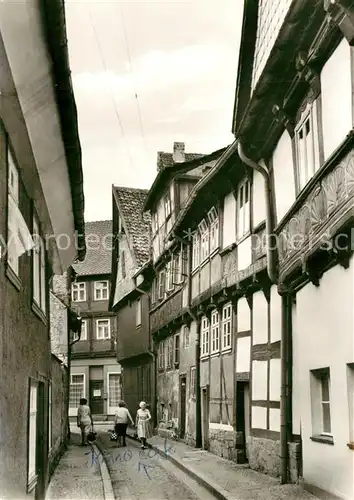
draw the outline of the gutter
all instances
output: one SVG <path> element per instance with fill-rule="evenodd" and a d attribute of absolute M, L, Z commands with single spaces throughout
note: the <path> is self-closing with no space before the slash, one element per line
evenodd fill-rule
<path fill-rule="evenodd" d="M 52 69 L 52 74 L 61 125 L 61 133 L 65 148 L 68 171 L 70 181 L 74 223 L 76 233 L 77 257 L 79 261 L 83 261 L 86 254 L 84 211 L 84 202 L 83 179 L 81 146 L 79 138 L 77 112 L 71 77 L 67 42 L 65 12 L 65 5 L 63 0 L 40 0 L 39 4 L 44 28 L 44 32 L 50 56 L 53 62 Z"/>
<path fill-rule="evenodd" d="M 290 427 L 291 419 L 288 423 L 289 411 L 291 404 L 290 370 L 292 365 L 291 352 L 291 348 L 292 336 L 291 332 L 292 318 L 291 319 L 292 310 L 291 297 L 288 289 L 283 287 L 279 286 L 279 280 L 277 264 L 277 240 L 273 246 L 272 241 L 274 234 L 274 220 L 271 207 L 271 186 L 269 170 L 262 159 L 258 164 L 245 155 L 241 141 L 238 144 L 238 153 L 240 158 L 246 165 L 262 174 L 265 184 L 266 221 L 267 251 L 267 270 L 269 278 L 273 284 L 278 284 L 278 292 L 281 296 L 282 301 L 281 312 L 282 317 L 281 338 L 281 384 L 280 433 L 280 468 L 281 484 L 287 484 L 289 479 L 288 474 L 289 459 L 288 454 L 288 441 L 290 437 Z"/>

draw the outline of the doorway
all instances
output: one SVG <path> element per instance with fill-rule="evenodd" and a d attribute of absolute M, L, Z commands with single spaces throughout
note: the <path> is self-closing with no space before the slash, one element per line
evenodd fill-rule
<path fill-rule="evenodd" d="M 103 380 L 90 380 L 90 405 L 91 411 L 93 415 L 102 415 L 104 412 L 104 406 L 103 389 L 104 385 Z"/>
<path fill-rule="evenodd" d="M 204 450 L 208 450 L 209 448 L 209 386 L 202 388 L 202 402 L 201 400 L 202 406 L 202 446 Z"/>
<path fill-rule="evenodd" d="M 181 376 L 180 379 L 180 438 L 184 440 L 186 428 L 186 376 Z"/>
<path fill-rule="evenodd" d="M 47 403 L 48 387 L 42 382 L 38 382 L 37 405 L 36 436 L 36 465 L 37 483 L 35 491 L 35 500 L 43 500 L 45 496 L 45 483 L 47 462 L 48 450 L 46 418 L 47 414 Z"/>
<path fill-rule="evenodd" d="M 249 382 L 239 381 L 237 382 L 236 397 L 236 427 L 238 432 L 242 434 L 242 438 L 241 449 L 243 453 L 241 453 L 240 461 L 248 462 L 247 444 L 250 431 L 250 415 Z"/>

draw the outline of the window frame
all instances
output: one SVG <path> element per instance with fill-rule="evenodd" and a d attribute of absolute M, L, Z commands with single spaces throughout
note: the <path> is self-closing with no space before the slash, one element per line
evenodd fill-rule
<path fill-rule="evenodd" d="M 35 210 L 33 210 L 32 223 L 33 227 L 33 236 L 35 236 L 35 245 L 32 251 L 32 299 L 36 306 L 45 314 L 47 310 L 47 288 L 46 265 L 46 258 L 45 247 L 41 232 L 39 219 Z M 38 290 L 38 296 L 36 295 Z"/>
<path fill-rule="evenodd" d="M 82 394 L 80 399 L 86 397 L 86 378 L 85 373 L 80 372 L 78 373 L 71 373 L 70 376 L 69 396 L 69 408 L 76 408 L 76 410 L 78 406 L 77 404 L 73 405 L 70 405 L 70 389 L 72 385 L 75 385 L 75 386 L 79 384 L 78 383 L 73 384 L 73 380 L 72 382 L 74 376 L 82 376 L 83 380 L 83 381 L 80 385 L 82 384 L 83 388 Z"/>
<path fill-rule="evenodd" d="M 81 322 L 81 329 L 80 340 L 78 341 L 84 341 L 88 340 L 87 337 L 87 329 L 88 319 L 82 319 Z M 77 334 L 79 333 L 75 332 L 73 334 L 73 341 L 78 340 L 79 335 Z M 84 331 L 84 335 L 83 337 L 83 333 Z"/>
<path fill-rule="evenodd" d="M 201 261 L 200 258 L 200 246 L 201 244 L 199 231 L 198 230 L 193 233 L 192 238 L 192 271 L 196 270 L 199 266 Z"/>
<path fill-rule="evenodd" d="M 294 135 L 296 166 L 297 194 L 299 194 L 316 174 L 320 167 L 319 124 L 317 118 L 318 106 L 316 98 L 313 102 L 309 103 L 301 114 L 300 118 L 295 126 Z M 312 153 L 312 173 L 309 174 L 308 155 L 305 153 L 305 165 L 302 165 L 299 135 L 306 125 L 307 120 L 309 120 L 310 126 L 310 133 Z M 304 141 L 305 152 L 306 151 L 306 141 Z"/>
<path fill-rule="evenodd" d="M 166 274 L 164 269 L 163 269 L 159 271 L 158 278 L 158 298 L 159 300 L 163 300 L 165 296 L 165 276 Z"/>
<path fill-rule="evenodd" d="M 165 220 L 167 221 L 171 216 L 171 199 L 170 194 L 168 191 L 164 196 L 164 202 Z"/>
<path fill-rule="evenodd" d="M 174 362 L 174 336 L 172 336 L 167 339 L 166 340 L 167 347 L 166 358 L 166 369 L 168 370 L 173 368 Z"/>
<path fill-rule="evenodd" d="M 31 378 L 29 379 L 28 394 L 28 405 L 27 420 L 28 424 L 27 439 L 27 492 L 32 491 L 37 482 L 38 475 L 37 468 L 37 449 L 38 415 L 38 404 L 39 384 L 37 380 Z M 34 420 L 34 439 L 31 433 L 31 431 Z M 34 454 L 32 447 L 32 436 L 34 443 Z M 33 391 L 35 394 L 32 393 L 32 389 Z"/>
<path fill-rule="evenodd" d="M 210 241 L 209 245 L 210 253 L 211 254 L 216 251 L 219 247 L 220 245 L 220 238 L 219 234 L 220 230 L 219 219 L 219 214 L 218 210 L 214 207 L 212 207 L 207 214 L 210 227 L 209 229 Z"/>
<path fill-rule="evenodd" d="M 208 258 L 210 254 L 210 240 L 209 242 L 210 234 L 210 229 L 205 219 L 203 219 L 198 225 L 198 229 L 200 236 L 200 265 L 202 265 Z"/>
<path fill-rule="evenodd" d="M 179 366 L 180 360 L 180 334 L 178 333 L 174 335 L 174 361 L 174 366 L 177 367 Z"/>
<path fill-rule="evenodd" d="M 165 343 L 166 342 L 162 341 L 158 344 L 158 369 L 161 371 L 165 369 L 166 362 L 165 357 Z"/>
<path fill-rule="evenodd" d="M 329 369 L 328 374 L 323 373 L 320 377 L 321 404 L 321 418 L 322 428 L 321 435 L 333 437 L 332 428 L 331 411 L 330 378 Z M 325 416 L 324 405 L 328 405 L 329 423 L 330 428 L 328 432 L 325 429 Z M 324 389 L 323 382 L 326 381 L 328 394 L 328 399 L 324 401 Z"/>
<path fill-rule="evenodd" d="M 185 349 L 189 348 L 190 344 L 190 329 L 189 325 L 183 325 L 183 348 Z M 185 333 L 188 332 L 188 335 Z M 188 339 L 188 341 L 185 340 Z"/>
<path fill-rule="evenodd" d="M 167 263 L 166 270 L 166 291 L 168 292 L 172 292 L 174 289 L 174 284 L 173 280 L 174 276 L 173 265 L 173 256 L 170 261 Z"/>
<path fill-rule="evenodd" d="M 87 300 L 87 284 L 85 281 L 77 282 L 76 281 L 72 283 L 72 290 L 71 288 L 72 295 L 71 297 L 73 302 L 77 303 L 78 302 L 86 302 Z M 80 286 L 78 285 L 83 285 L 83 294 L 84 298 L 82 299 L 80 299 Z M 78 300 L 75 300 L 74 296 L 74 292 L 77 291 L 78 293 Z M 74 288 L 78 287 L 78 289 L 77 290 Z"/>
<path fill-rule="evenodd" d="M 135 312 L 136 324 L 136 328 L 140 328 L 142 324 L 142 304 L 141 297 L 140 297 L 136 299 L 135 304 Z"/>
<path fill-rule="evenodd" d="M 99 341 L 106 340 L 110 340 L 111 338 L 111 323 L 109 318 L 97 318 L 95 322 L 95 327 L 96 325 L 95 331 L 96 335 L 95 336 L 95 340 L 101 340 Z M 99 334 L 99 323 L 104 321 L 107 322 L 108 322 L 108 335 L 107 337 L 103 336 L 104 337 L 99 337 L 98 332 Z"/>
<path fill-rule="evenodd" d="M 237 207 L 236 230 L 236 241 L 239 242 L 240 241 L 250 234 L 251 223 L 251 205 L 250 201 L 251 189 L 251 183 L 249 178 L 245 177 L 239 184 L 237 188 Z"/>
<path fill-rule="evenodd" d="M 232 303 L 228 303 L 223 306 L 222 310 L 221 321 L 222 328 L 221 329 L 221 347 L 222 351 L 232 349 L 232 334 L 233 316 Z M 229 337 L 229 342 L 227 345 L 225 342 L 225 338 Z M 225 312 L 229 310 L 230 314 L 226 316 Z M 224 330 L 227 330 L 229 327 L 229 332 Z"/>
<path fill-rule="evenodd" d="M 196 397 L 196 389 L 197 391 L 196 384 L 196 367 L 191 365 L 190 370 L 189 391 L 191 399 Z"/>
<path fill-rule="evenodd" d="M 211 323 L 210 328 L 211 332 L 210 347 L 210 354 L 215 354 L 220 352 L 220 318 L 219 311 L 217 310 L 213 310 L 211 316 Z"/>
<path fill-rule="evenodd" d="M 203 316 L 201 320 L 201 357 L 204 357 L 209 355 L 210 351 L 210 324 L 209 319 L 205 316 Z"/>
<path fill-rule="evenodd" d="M 6 223 L 7 237 L 6 239 L 7 243 L 7 249 L 6 256 L 7 264 L 15 275 L 19 278 L 19 264 L 20 258 L 17 254 L 16 249 L 16 243 L 12 248 L 12 243 L 14 238 L 13 234 L 17 234 L 15 238 L 18 238 L 18 228 L 15 222 L 16 219 L 15 214 L 11 214 L 11 199 L 20 211 L 20 174 L 13 155 L 8 141 L 6 141 L 5 151 L 7 168 L 7 219 Z M 13 173 L 17 189 L 13 189 L 11 179 Z M 10 227 L 12 223 L 14 227 Z"/>
<path fill-rule="evenodd" d="M 102 280 L 98 281 L 94 281 L 94 301 L 105 301 L 109 299 L 109 280 Z M 97 285 L 105 283 L 107 285 L 105 286 L 100 287 Z M 106 291 L 107 293 L 107 297 L 103 297 L 103 292 Z M 101 292 L 101 297 L 98 298 L 97 296 L 97 292 Z"/>
<path fill-rule="evenodd" d="M 330 367 L 324 367 L 319 369 L 310 370 L 310 381 L 311 403 L 312 425 L 312 433 L 311 440 L 333 444 L 333 430 L 331 400 L 331 386 Z M 324 390 L 323 383 L 324 379 L 327 383 L 328 395 L 328 399 L 324 399 Z M 327 417 L 327 423 L 329 423 L 329 429 L 326 429 L 326 415 Z M 324 409 L 327 405 L 327 415 Z"/>

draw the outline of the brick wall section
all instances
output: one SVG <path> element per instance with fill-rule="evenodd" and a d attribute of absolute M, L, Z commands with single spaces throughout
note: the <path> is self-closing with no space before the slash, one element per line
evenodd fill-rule
<path fill-rule="evenodd" d="M 52 355 L 52 420 L 51 418 L 52 432 L 51 447 L 49 451 L 49 477 L 51 476 L 63 452 L 64 452 L 68 426 L 68 414 L 67 410 L 68 394 L 68 370 L 56 356 Z"/>

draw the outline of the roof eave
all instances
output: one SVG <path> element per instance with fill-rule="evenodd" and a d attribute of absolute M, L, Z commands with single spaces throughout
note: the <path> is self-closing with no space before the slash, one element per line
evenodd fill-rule
<path fill-rule="evenodd" d="M 40 4 L 44 25 L 47 46 L 53 62 L 52 72 L 55 85 L 56 98 L 61 122 L 61 131 L 65 149 L 70 181 L 73 210 L 74 223 L 77 236 L 77 259 L 83 262 L 86 252 L 84 210 L 84 200 L 83 179 L 81 147 L 79 138 L 77 112 L 70 71 L 66 31 L 65 6 L 63 0 L 40 0 Z"/>

